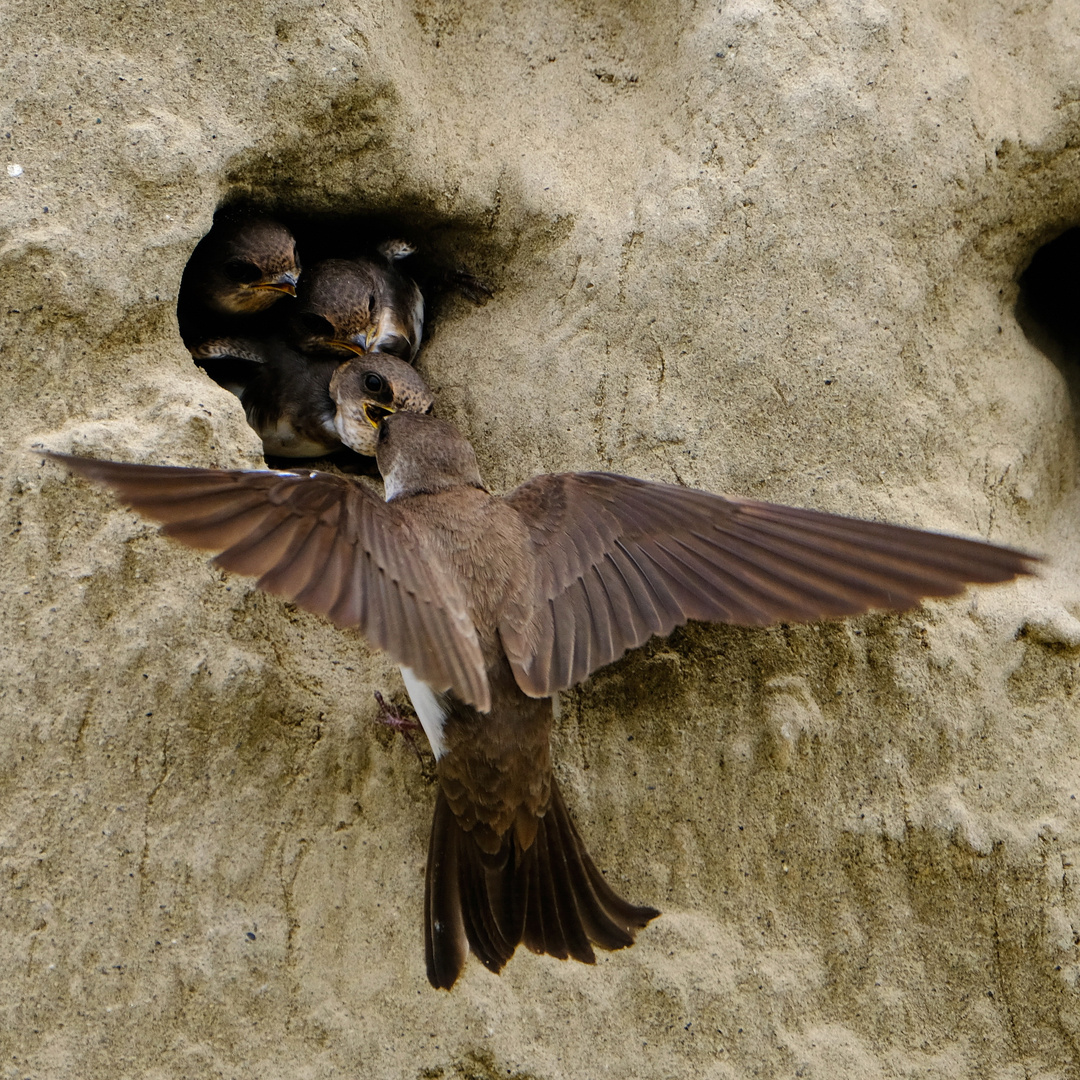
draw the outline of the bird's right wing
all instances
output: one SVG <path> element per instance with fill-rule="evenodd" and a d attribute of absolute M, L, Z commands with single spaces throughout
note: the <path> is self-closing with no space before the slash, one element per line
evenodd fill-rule
<path fill-rule="evenodd" d="M 914 607 L 922 597 L 955 596 L 968 584 L 1001 582 L 1033 571 L 1036 557 L 980 541 L 786 506 L 724 497 L 702 491 L 604 473 L 572 473 L 535 477 L 504 497 L 529 530 L 535 562 L 535 589 L 529 601 L 509 609 L 498 627 L 520 689 L 532 696 L 546 696 L 573 685 L 656 634 L 663 635 L 690 619 L 756 626 L 858 614 L 874 608 L 900 610 Z"/>
<path fill-rule="evenodd" d="M 398 664 L 408 667 L 437 692 L 453 688 L 462 699 L 483 712 L 490 708 L 490 692 L 477 635 L 459 588 L 441 568 L 403 514 L 358 484 L 333 474 L 201 469 L 129 464 L 51 453 L 50 457 L 90 479 L 112 488 L 123 503 L 164 525 L 163 533 L 191 547 L 220 551 L 214 561 L 226 570 L 258 577 L 258 587 L 284 597 L 342 627 L 354 627 Z"/>

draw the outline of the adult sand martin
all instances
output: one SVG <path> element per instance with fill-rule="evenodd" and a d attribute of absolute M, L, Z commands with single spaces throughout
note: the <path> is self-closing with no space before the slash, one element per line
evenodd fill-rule
<path fill-rule="evenodd" d="M 177 314 L 181 335 L 187 347 L 192 349 L 211 338 L 240 333 L 263 333 L 266 320 L 254 318 L 268 312 L 283 296 L 294 297 L 301 270 L 294 237 L 284 225 L 268 217 L 244 214 L 237 216 L 220 215 L 211 230 L 196 247 L 184 271 L 178 299 Z"/>
<path fill-rule="evenodd" d="M 307 458 L 324 456 L 346 446 L 364 456 L 375 457 L 375 427 L 380 417 L 394 411 L 430 412 L 435 400 L 417 370 L 394 355 L 370 353 L 343 363 L 340 357 L 327 353 L 303 354 L 279 339 L 222 338 L 209 341 L 193 351 L 194 359 L 215 381 L 239 397 L 249 424 L 261 437 L 265 454 L 270 457 Z"/>
<path fill-rule="evenodd" d="M 316 263 L 304 274 L 291 318 L 292 337 L 302 351 L 329 351 L 343 357 L 368 352 L 392 353 L 409 362 L 414 360 L 421 343 L 424 313 L 423 297 L 417 285 L 397 268 L 396 263 L 413 252 L 413 248 L 399 239 L 381 244 L 374 258 L 329 259 Z"/>
<path fill-rule="evenodd" d="M 424 923 L 428 980 L 436 987 L 452 987 L 471 949 L 488 969 L 498 973 L 521 942 L 535 952 L 592 963 L 594 945 L 613 950 L 633 943 L 635 932 L 659 913 L 619 898 L 592 862 L 561 798 L 551 766 L 552 697 L 631 649 L 692 619 L 758 626 L 916 607 L 921 597 L 955 596 L 969 583 L 999 583 L 1034 570 L 1035 557 L 983 542 L 601 473 L 541 474 L 501 497 L 486 490 L 471 446 L 453 426 L 425 414 L 387 411 L 367 415 L 377 426 L 377 462 L 385 484 L 385 501 L 346 477 L 307 472 L 294 474 L 159 467 L 53 456 L 86 477 L 111 486 L 124 503 L 165 524 L 163 532 L 191 546 L 221 551 L 214 561 L 229 571 L 258 576 L 258 585 L 362 634 L 397 663 L 437 760 L 438 789 L 427 863 Z M 339 414 L 354 383 L 340 379 Z"/>

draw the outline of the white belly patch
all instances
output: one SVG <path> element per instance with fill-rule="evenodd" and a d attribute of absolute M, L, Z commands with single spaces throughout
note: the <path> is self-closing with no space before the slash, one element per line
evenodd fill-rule
<path fill-rule="evenodd" d="M 408 667 L 401 667 L 400 670 L 410 699 L 427 737 L 435 758 L 439 759 L 445 751 L 443 733 L 446 711 L 438 695 Z"/>

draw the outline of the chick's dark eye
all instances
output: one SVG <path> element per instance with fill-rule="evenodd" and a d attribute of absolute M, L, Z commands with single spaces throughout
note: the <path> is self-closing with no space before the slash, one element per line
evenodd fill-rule
<path fill-rule="evenodd" d="M 253 263 L 246 260 L 232 259 L 225 263 L 224 270 L 225 275 L 232 281 L 239 284 L 251 283 L 259 279 L 262 275 L 260 269 Z"/>
<path fill-rule="evenodd" d="M 366 391 L 373 394 L 377 394 L 381 393 L 385 386 L 385 381 L 383 377 L 373 372 L 369 372 L 364 375 L 363 384 Z"/>
<path fill-rule="evenodd" d="M 314 313 L 308 312 L 300 314 L 300 320 L 304 327 L 309 333 L 320 336 L 329 337 L 333 337 L 334 333 L 333 325 L 325 318 Z"/>

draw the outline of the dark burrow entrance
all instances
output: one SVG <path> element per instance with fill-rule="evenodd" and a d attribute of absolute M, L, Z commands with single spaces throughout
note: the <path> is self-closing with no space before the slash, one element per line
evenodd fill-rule
<path fill-rule="evenodd" d="M 328 260 L 367 260 L 392 277 L 397 276 L 402 290 L 417 285 L 423 298 L 423 326 L 419 354 L 405 342 L 388 345 L 380 339 L 373 351 L 391 353 L 423 370 L 423 347 L 439 334 L 440 317 L 454 304 L 484 304 L 497 289 L 496 268 L 505 265 L 509 251 L 500 251 L 489 221 L 440 218 L 414 206 L 408 212 L 390 209 L 334 214 L 234 198 L 226 200 L 215 214 L 214 225 L 193 252 L 182 278 L 177 309 L 178 328 L 197 365 L 211 378 L 238 395 L 250 423 L 263 438 L 266 463 L 275 468 L 292 468 L 298 460 L 320 459 L 350 471 L 373 472 L 373 461 L 344 447 L 305 453 L 295 448 L 319 444 L 295 438 L 286 457 L 276 453 L 265 422 L 261 431 L 252 413 L 251 379 L 264 379 L 268 367 L 281 363 L 303 366 L 309 384 L 314 379 L 320 385 L 305 389 L 315 409 L 333 414 L 328 387 L 331 372 L 351 355 L 342 351 L 301 355 L 297 350 L 299 299 L 313 268 L 325 267 Z M 211 311 L 200 288 L 207 275 L 207 251 L 220 248 L 220 236 L 240 223 L 257 219 L 275 222 L 294 238 L 299 274 L 281 268 L 276 285 L 264 285 L 260 296 L 275 298 L 265 310 L 240 315 Z M 232 251 L 212 256 L 224 289 L 249 283 L 259 276 L 257 267 Z M 385 252 L 403 250 L 413 253 L 391 259 Z M 282 294 L 295 288 L 297 298 Z"/>
<path fill-rule="evenodd" d="M 1016 316 L 1027 337 L 1057 366 L 1066 380 L 1073 403 L 1074 416 L 1080 417 L 1080 227 L 1073 227 L 1062 233 L 1037 251 L 1019 278 L 1020 291 L 1016 307 Z"/>

